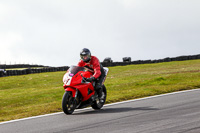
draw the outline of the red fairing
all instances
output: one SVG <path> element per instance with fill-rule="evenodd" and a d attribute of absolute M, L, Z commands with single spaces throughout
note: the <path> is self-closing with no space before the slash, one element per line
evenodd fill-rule
<path fill-rule="evenodd" d="M 95 91 L 94 92 L 94 88 L 91 83 L 83 85 L 79 86 L 81 85 L 75 86 L 73 87 L 75 87 L 79 90 L 82 95 L 82 99 L 83 97 L 82 101 L 86 101 L 87 100 L 93 95 L 94 95 Z M 92 92 L 88 95 L 88 90 L 89 88 Z"/>
<path fill-rule="evenodd" d="M 76 91 L 76 89 L 71 87 L 64 86 L 66 92 L 67 91 L 71 91 L 72 92 L 72 96 L 75 97 Z"/>
<path fill-rule="evenodd" d="M 92 84 L 93 83 L 82 83 L 82 76 L 86 78 L 89 78 L 92 74 L 91 72 L 87 71 L 83 72 L 85 71 L 80 71 L 74 75 L 70 78 L 69 76 L 64 77 L 64 83 L 63 88 L 64 86 L 65 91 L 71 91 L 74 98 L 77 90 L 75 89 L 78 89 L 79 90 L 81 94 L 83 99 L 82 100 L 82 101 L 86 101 L 87 100 L 95 93 L 94 88 Z M 92 90 L 90 91 L 92 92 L 88 94 L 88 89 Z M 70 75 L 70 72 L 69 71 L 65 74 Z"/>
<path fill-rule="evenodd" d="M 94 95 L 95 91 L 94 93 L 94 88 L 91 83 L 89 85 L 85 84 L 75 86 L 71 87 L 67 86 L 64 86 L 66 92 L 67 91 L 71 91 L 72 92 L 72 96 L 75 97 L 76 91 L 76 89 L 78 89 L 82 95 L 83 97 L 82 101 L 86 101 L 87 100 L 93 95 Z M 89 89 L 93 92 L 88 95 L 88 91 L 87 90 Z"/>
<path fill-rule="evenodd" d="M 93 77 L 95 77 L 97 79 L 101 74 L 100 67 L 100 63 L 97 57 L 93 56 L 91 56 L 91 59 L 89 63 L 86 63 L 81 60 L 79 61 L 78 66 L 82 67 L 87 66 L 93 70 L 94 72 L 93 73 Z"/>

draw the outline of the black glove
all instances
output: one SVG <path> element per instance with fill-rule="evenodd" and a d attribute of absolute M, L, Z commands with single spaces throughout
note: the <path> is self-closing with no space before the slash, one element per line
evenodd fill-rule
<path fill-rule="evenodd" d="M 84 79 L 88 82 L 91 82 L 95 80 L 95 77 L 92 77 Z"/>

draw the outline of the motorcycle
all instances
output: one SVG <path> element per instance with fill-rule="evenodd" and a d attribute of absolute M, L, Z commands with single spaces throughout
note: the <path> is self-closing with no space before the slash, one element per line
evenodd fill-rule
<path fill-rule="evenodd" d="M 97 93 L 96 93 L 94 88 L 95 84 L 95 82 L 88 82 L 87 83 L 86 78 L 90 78 L 93 74 L 90 69 L 86 68 L 87 67 L 71 66 L 63 77 L 63 81 L 64 85 L 63 85 L 65 92 L 62 99 L 62 108 L 64 113 L 67 114 L 71 114 L 73 113 L 75 109 L 79 109 L 87 107 L 91 105 L 92 108 L 96 110 L 102 108 L 106 100 L 107 93 L 105 85 L 103 85 L 102 97 L 104 102 L 101 102 L 99 98 Z M 106 74 L 105 79 L 107 75 L 109 69 L 105 67 L 104 66 L 105 76 Z"/>

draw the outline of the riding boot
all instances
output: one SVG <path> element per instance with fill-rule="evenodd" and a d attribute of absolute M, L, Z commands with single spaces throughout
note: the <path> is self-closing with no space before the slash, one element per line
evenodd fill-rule
<path fill-rule="evenodd" d="M 96 87 L 96 89 L 100 102 L 104 103 L 102 102 L 104 102 L 103 94 L 102 96 L 103 90 L 102 85 L 98 84 Z"/>

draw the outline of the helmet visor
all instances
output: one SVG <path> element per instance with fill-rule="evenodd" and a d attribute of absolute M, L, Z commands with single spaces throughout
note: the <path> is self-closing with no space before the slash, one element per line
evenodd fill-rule
<path fill-rule="evenodd" d="M 90 59 L 90 56 L 88 55 L 81 55 L 81 59 L 84 61 L 86 61 Z"/>

